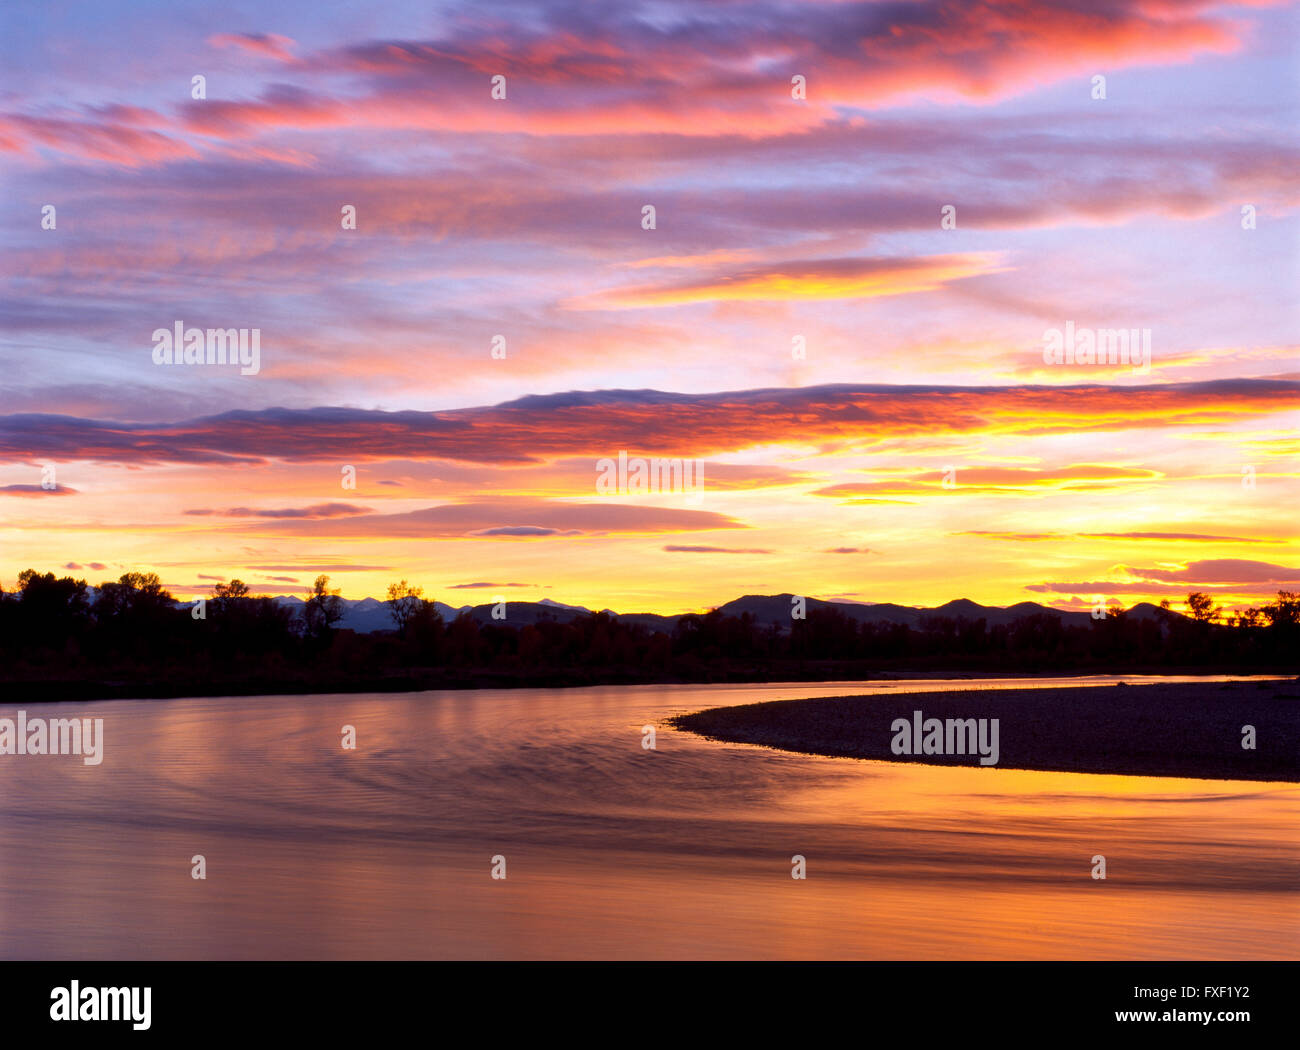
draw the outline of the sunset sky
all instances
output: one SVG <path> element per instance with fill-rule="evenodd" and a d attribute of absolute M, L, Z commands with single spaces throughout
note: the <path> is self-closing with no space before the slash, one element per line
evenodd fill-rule
<path fill-rule="evenodd" d="M 1300 342 L 1300 13 L 1296 5 L 1188 0 L 544 3 L 37 3 L 18 0 L 0 12 L 0 245 L 0 581 L 8 590 L 27 566 L 100 581 L 152 570 L 181 598 L 237 575 L 259 593 L 298 594 L 322 571 L 350 598 L 378 595 L 402 576 L 449 604 L 544 599 L 632 612 L 700 610 L 750 592 L 935 606 L 953 598 L 1088 608 L 1098 594 L 1128 604 L 1205 590 L 1232 606 L 1300 589 L 1296 419 Z M 260 329 L 260 369 L 154 364 L 152 332 L 186 326 Z M 703 460 L 702 493 L 598 495 L 596 462 L 621 453 Z M 1151 367 L 1044 363 L 1044 333 L 1075 329 L 1150 329 Z"/>

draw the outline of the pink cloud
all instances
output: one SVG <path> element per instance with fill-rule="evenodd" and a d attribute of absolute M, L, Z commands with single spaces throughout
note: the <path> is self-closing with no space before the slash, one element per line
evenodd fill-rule
<path fill-rule="evenodd" d="M 233 48 L 257 55 L 271 58 L 284 62 L 293 62 L 295 59 L 291 49 L 295 46 L 295 41 L 288 37 L 277 34 L 221 33 L 209 37 L 208 42 L 218 48 Z"/>

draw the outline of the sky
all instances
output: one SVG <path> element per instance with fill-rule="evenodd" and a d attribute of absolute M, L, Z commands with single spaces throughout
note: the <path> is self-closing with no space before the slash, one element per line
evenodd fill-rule
<path fill-rule="evenodd" d="M 9 2 L 0 11 L 0 582 L 9 590 L 26 567 L 100 581 L 151 570 L 181 599 L 238 576 L 257 593 L 300 594 L 322 572 L 348 597 L 380 596 L 399 577 L 456 606 L 504 597 L 663 613 L 702 610 L 751 592 L 931 606 L 961 597 L 997 606 L 1032 600 L 1071 610 L 1208 593 L 1229 609 L 1300 588 L 1296 534 L 1300 288 L 1300 15 L 1295 4 L 1147 0 L 518 3 Z M 258 356 L 238 364 L 168 362 L 162 344 L 177 328 L 257 333 Z M 695 482 L 649 492 L 604 476 L 619 457 L 681 459 Z M 1054 360 L 1044 347 L 1125 333 L 1133 361 Z"/>

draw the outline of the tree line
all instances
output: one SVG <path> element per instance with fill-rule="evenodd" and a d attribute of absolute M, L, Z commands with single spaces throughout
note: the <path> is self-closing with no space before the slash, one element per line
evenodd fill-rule
<path fill-rule="evenodd" d="M 1281 591 L 1275 602 L 1227 615 L 1200 591 L 1188 595 L 1186 617 L 1166 605 L 1153 617 L 1138 618 L 1115 607 L 1085 627 L 1065 623 L 1054 613 L 1031 614 L 1008 624 L 989 624 L 983 619 L 928 616 L 917 625 L 859 622 L 836 608 L 810 608 L 805 618 L 780 624 L 715 611 L 681 616 L 670 630 L 655 630 L 602 612 L 526 625 L 479 621 L 465 611 L 446 620 L 420 589 L 401 580 L 387 589 L 392 631 L 365 634 L 338 628 L 345 606 L 327 576 L 318 577 L 300 611 L 251 592 L 239 579 L 218 584 L 203 602 L 177 602 L 154 573 L 127 573 L 92 592 L 86 581 L 28 569 L 19 575 L 17 592 L 0 591 L 0 679 L 28 683 L 119 682 L 123 696 L 147 682 L 165 691 L 197 691 L 197 685 L 302 688 L 410 688 L 455 685 L 846 678 L 899 670 L 951 670 L 967 672 L 1165 671 L 1294 672 L 1300 637 L 1300 595 Z"/>

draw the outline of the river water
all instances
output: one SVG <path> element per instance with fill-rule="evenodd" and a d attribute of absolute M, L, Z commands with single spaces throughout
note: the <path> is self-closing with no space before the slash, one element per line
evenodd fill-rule
<path fill-rule="evenodd" d="M 662 724 L 672 714 L 757 700 L 1006 685 L 1004 679 L 875 683 L 654 686 L 127 701 L 75 704 L 0 703 L 0 717 L 103 717 L 104 759 L 93 767 L 74 756 L 0 756 L 0 957 L 29 959 L 604 958 L 1129 959 L 1300 958 L 1300 785 L 925 766 L 809 756 L 709 741 Z M 1035 681 L 1034 686 L 1148 681 L 1112 677 Z M 340 747 L 342 726 L 356 727 L 356 750 Z M 794 855 L 806 857 L 806 880 L 791 879 Z M 1091 878 L 1095 854 L 1106 856 L 1107 879 Z M 656 749 L 641 746 L 645 725 L 656 725 Z M 492 879 L 493 857 L 504 857 L 506 879 Z M 206 879 L 191 878 L 196 855 L 204 857 Z"/>

